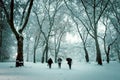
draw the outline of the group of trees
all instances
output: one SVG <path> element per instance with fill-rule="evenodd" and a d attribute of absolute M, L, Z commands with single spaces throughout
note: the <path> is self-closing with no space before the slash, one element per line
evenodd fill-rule
<path fill-rule="evenodd" d="M 49 56 L 54 56 L 55 62 L 57 62 L 57 58 L 60 52 L 64 50 L 66 50 L 64 45 L 67 32 L 73 34 L 73 29 L 74 31 L 76 28 L 76 32 L 74 34 L 79 34 L 79 37 L 81 41 L 82 42 L 78 44 L 81 46 L 82 44 L 82 49 L 84 50 L 86 63 L 90 61 L 90 56 L 91 54 L 89 50 L 92 48 L 96 48 L 92 52 L 96 52 L 96 60 L 99 65 L 102 65 L 102 58 L 103 52 L 106 56 L 105 58 L 108 63 L 109 63 L 110 59 L 110 57 L 115 56 L 113 55 L 117 56 L 119 61 L 120 61 L 120 56 L 119 43 L 120 35 L 119 37 L 120 31 L 120 6 L 119 8 L 120 3 L 119 0 L 67 0 L 29 0 L 25 1 L 13 0 L 1 0 L 0 3 L 0 10 L 2 10 L 0 14 L 1 14 L 5 15 L 4 20 L 2 18 L 1 20 L 8 24 L 7 27 L 9 26 L 16 39 L 17 43 L 16 67 L 23 66 L 24 64 L 23 53 L 23 49 L 25 50 L 27 57 L 27 61 L 28 61 L 30 53 L 29 49 L 32 45 L 34 47 L 30 48 L 33 50 L 33 62 L 36 63 L 36 57 L 37 53 L 41 53 L 38 55 L 42 55 L 40 57 L 42 63 L 46 62 L 48 60 Z M 3 42 L 2 39 L 2 32 L 3 30 L 1 26 L 4 24 L 0 24 L 0 47 Z M 26 39 L 25 43 L 23 43 L 24 41 L 22 40 Z M 65 56 L 64 52 L 61 56 Z M 25 49 L 23 45 L 27 47 Z M 0 53 L 2 53 L 1 51 L 0 49 Z"/>

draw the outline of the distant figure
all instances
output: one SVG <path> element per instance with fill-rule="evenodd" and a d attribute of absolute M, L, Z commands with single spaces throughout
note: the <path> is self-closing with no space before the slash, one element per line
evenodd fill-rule
<path fill-rule="evenodd" d="M 70 68 L 71 70 L 72 60 L 71 58 L 66 58 L 67 63 L 69 67 L 69 70 Z"/>
<path fill-rule="evenodd" d="M 58 58 L 58 64 L 59 68 L 61 68 L 61 64 L 62 60 L 61 58 Z"/>
<path fill-rule="evenodd" d="M 49 58 L 47 63 L 48 63 L 49 68 L 51 68 L 51 66 L 53 62 L 51 58 Z"/>

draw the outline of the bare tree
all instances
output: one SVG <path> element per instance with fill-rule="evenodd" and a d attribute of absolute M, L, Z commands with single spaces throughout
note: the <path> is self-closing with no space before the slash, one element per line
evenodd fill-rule
<path fill-rule="evenodd" d="M 40 29 L 36 31 L 38 31 L 38 33 L 35 38 L 34 49 L 34 51 L 33 62 L 36 63 L 36 51 L 38 47 L 40 42 L 39 43 L 40 37 L 40 36 L 42 33 L 45 38 L 45 34 L 42 30 L 42 27 L 45 20 L 45 14 L 41 20 L 41 23 L 38 16 L 39 13 L 35 11 L 34 12 L 34 13 L 36 17 L 39 28 Z"/>
<path fill-rule="evenodd" d="M 110 58 L 109 58 L 111 46 L 115 43 L 118 37 L 114 38 L 111 42 L 107 43 L 107 39 L 106 41 L 107 35 L 109 35 L 110 38 L 111 33 L 110 31 L 110 34 L 107 34 L 108 29 L 110 26 L 111 23 L 109 23 L 108 19 L 109 21 L 108 17 L 104 17 L 102 23 L 103 23 L 105 27 L 105 31 L 104 35 L 102 39 L 104 43 L 104 49 L 106 56 L 106 60 L 108 64 L 110 62 Z M 109 29 L 109 30 L 110 30 L 111 29 Z"/>
<path fill-rule="evenodd" d="M 70 8 L 65 0 L 64 1 L 67 7 L 70 11 L 71 12 L 72 20 L 73 20 L 75 24 L 80 37 L 83 43 L 84 48 L 83 46 L 83 48 L 85 52 L 85 56 L 86 62 L 89 62 L 89 57 L 88 52 L 86 46 L 86 42 L 88 34 L 89 31 L 87 27 L 82 19 L 83 18 L 81 18 L 73 11 L 74 10 Z M 83 25 L 87 31 L 87 35 L 85 36 L 84 34 L 83 36 L 79 29 L 79 23 L 78 23 L 76 19 L 80 20 L 78 21 L 80 21 Z M 81 9 L 79 12 L 81 12 L 83 10 Z M 76 18 L 75 20 L 74 18 Z M 79 9 L 80 9 L 80 8 L 79 7 Z M 90 33 L 89 32 L 89 34 L 90 34 Z"/>
<path fill-rule="evenodd" d="M 14 7 L 15 9 L 14 4 L 14 0 L 11 0 L 10 5 L 10 11 L 9 9 L 10 13 L 8 12 L 3 1 L 4 0 L 0 0 L 0 4 L 1 3 L 4 10 L 5 16 L 6 14 L 7 21 L 12 31 L 16 38 L 17 42 L 17 52 L 16 63 L 16 67 L 23 66 L 24 66 L 23 51 L 23 37 L 22 33 L 26 26 L 29 19 L 30 13 L 32 8 L 33 2 L 35 0 L 28 0 L 27 5 L 26 3 L 26 7 L 27 7 L 29 8 L 24 8 L 24 10 L 21 18 L 22 18 L 20 23 L 22 23 L 20 25 L 21 27 L 22 28 L 17 31 L 14 21 Z"/>
<path fill-rule="evenodd" d="M 79 26 L 78 22 L 73 18 L 75 17 L 72 17 L 72 18 L 73 20 L 76 25 L 77 30 L 82 41 L 83 45 L 83 50 L 84 48 L 86 62 L 89 62 L 89 55 L 87 50 L 86 43 L 88 35 L 88 32 L 86 31 L 87 32 L 86 34 L 84 29 L 83 31 L 84 28 L 83 27 L 80 31 Z M 81 32 L 82 30 L 83 32 Z M 83 33 L 83 35 L 81 34 Z"/>
<path fill-rule="evenodd" d="M 120 22 L 120 15 L 118 10 L 120 7 L 119 6 L 120 4 L 118 0 L 114 0 L 116 1 L 110 1 L 110 3 L 108 9 L 106 9 L 106 12 L 103 17 L 105 17 L 102 19 L 104 19 L 103 23 L 105 27 L 105 34 L 103 39 L 104 43 L 105 51 L 107 59 L 107 63 L 109 63 L 109 54 L 110 48 L 112 45 L 116 45 L 117 46 L 117 44 L 115 44 L 120 42 L 117 42 L 119 38 L 119 36 L 115 36 L 117 37 L 115 38 L 111 41 L 112 42 L 106 45 L 106 36 L 107 34 L 106 33 L 108 29 L 106 29 L 110 27 L 109 23 L 110 24 L 114 27 L 114 28 L 116 32 L 116 35 L 120 34 L 120 26 L 119 28 Z M 117 47 L 115 47 L 117 49 L 115 49 L 118 54 L 119 57 L 119 50 L 118 52 Z"/>
<path fill-rule="evenodd" d="M 107 15 L 109 15 L 109 18 L 114 27 L 119 34 L 120 34 L 120 16 L 119 11 L 120 5 L 119 7 L 120 3 L 119 0 L 113 0 L 115 1 L 110 1 L 109 7 L 107 11 L 106 9 Z"/>
<path fill-rule="evenodd" d="M 60 29 L 55 30 L 54 33 L 54 38 L 55 50 L 55 63 L 57 63 L 58 54 L 60 49 L 61 41 L 62 38 L 65 33 L 65 26 L 61 27 L 60 28 Z"/>
<path fill-rule="evenodd" d="M 48 58 L 49 42 L 50 36 L 51 36 L 52 28 L 54 25 L 55 17 L 57 13 L 61 6 L 61 0 L 51 1 L 48 0 L 48 2 L 44 2 L 45 8 L 47 13 L 49 24 L 49 28 L 47 29 L 49 29 L 47 34 L 44 33 L 45 42 L 45 46 L 42 57 L 42 64 L 44 61 L 44 57 L 46 62 L 47 62 Z M 51 7 L 53 7 L 53 10 L 52 8 L 53 11 L 51 11 Z M 46 55 L 46 56 L 45 57 L 45 55 Z"/>
<path fill-rule="evenodd" d="M 92 13 L 93 14 L 89 14 L 89 10 L 87 8 L 89 7 L 87 7 L 89 2 L 87 1 L 85 1 L 81 0 L 81 1 L 83 5 L 84 9 L 89 21 L 90 27 L 92 29 L 93 33 L 93 37 L 95 41 L 96 49 L 96 60 L 100 66 L 101 65 L 102 65 L 101 53 L 98 40 L 98 34 L 97 36 L 98 32 L 98 22 L 100 19 L 102 15 L 107 7 L 108 4 L 110 0 L 107 0 L 105 4 L 103 4 L 103 1 L 99 0 L 100 1 L 93 0 L 91 5 Z"/>
<path fill-rule="evenodd" d="M 67 6 L 67 7 L 76 18 L 80 20 L 80 21 L 84 26 L 88 32 L 91 37 L 95 40 L 96 50 L 96 60 L 100 66 L 101 65 L 102 65 L 101 53 L 98 40 L 98 23 L 102 15 L 107 7 L 110 0 L 105 1 L 105 2 L 101 0 L 92 0 L 88 1 L 86 0 L 82 0 L 78 1 L 77 5 L 81 5 L 79 7 L 82 7 L 81 11 L 78 12 L 83 12 L 80 14 L 85 13 L 80 17 L 85 16 L 84 18 L 86 19 L 83 19 L 79 18 L 77 12 L 76 13 L 77 16 L 75 16 L 75 12 L 73 10 L 75 9 L 71 9 L 69 6 L 68 8 L 67 1 L 65 0 L 64 1 Z M 79 9 L 81 8 L 77 8 Z"/>

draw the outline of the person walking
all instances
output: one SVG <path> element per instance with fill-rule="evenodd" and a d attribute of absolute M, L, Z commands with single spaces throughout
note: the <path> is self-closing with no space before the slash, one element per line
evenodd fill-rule
<path fill-rule="evenodd" d="M 49 58 L 47 63 L 48 63 L 49 68 L 51 69 L 51 68 L 53 61 L 51 58 Z"/>
<path fill-rule="evenodd" d="M 61 58 L 58 58 L 58 67 L 61 68 L 61 64 L 62 60 Z"/>
<path fill-rule="evenodd" d="M 71 58 L 66 58 L 67 63 L 69 67 L 69 70 L 70 68 L 71 70 L 72 60 Z"/>

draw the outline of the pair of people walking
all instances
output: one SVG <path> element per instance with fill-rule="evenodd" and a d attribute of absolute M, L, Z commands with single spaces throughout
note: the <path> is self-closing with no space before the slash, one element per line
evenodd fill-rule
<path fill-rule="evenodd" d="M 69 69 L 71 69 L 72 61 L 72 59 L 70 58 L 66 58 L 67 63 L 69 67 Z M 62 60 L 61 58 L 58 58 L 58 64 L 59 68 L 61 68 L 61 64 Z"/>
<path fill-rule="evenodd" d="M 54 61 L 50 58 L 49 58 L 47 63 L 48 63 L 49 68 L 51 68 L 51 66 L 53 62 Z M 61 58 L 58 58 L 58 64 L 59 68 L 61 68 L 61 64 L 62 60 Z"/>
<path fill-rule="evenodd" d="M 69 69 L 71 69 L 72 61 L 72 59 L 70 58 L 66 58 L 67 63 L 69 67 Z M 50 69 L 51 69 L 51 68 L 53 61 L 50 57 L 48 60 L 48 65 Z M 60 58 L 58 58 L 58 67 L 61 68 L 62 59 Z"/>

